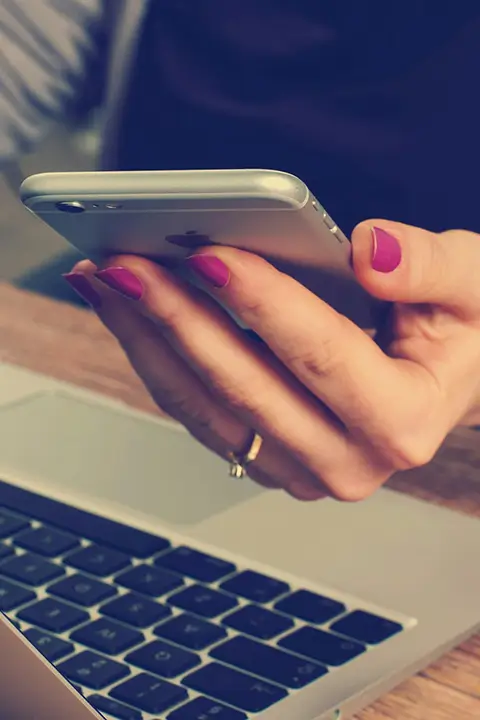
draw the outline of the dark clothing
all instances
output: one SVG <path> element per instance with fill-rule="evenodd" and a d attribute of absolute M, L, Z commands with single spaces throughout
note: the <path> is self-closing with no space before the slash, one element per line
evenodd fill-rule
<path fill-rule="evenodd" d="M 480 4 L 466 0 L 442 5 L 431 0 L 405 0 L 399 4 L 376 0 L 150 0 L 127 99 L 125 123 L 120 138 L 118 169 L 179 169 L 260 167 L 289 171 L 302 178 L 347 234 L 357 222 L 368 217 L 385 217 L 437 230 L 462 227 L 480 232 Z"/>

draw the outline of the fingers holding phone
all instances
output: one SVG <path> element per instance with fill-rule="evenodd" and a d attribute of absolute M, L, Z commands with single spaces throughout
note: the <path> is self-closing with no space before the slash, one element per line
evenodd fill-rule
<path fill-rule="evenodd" d="M 225 459 L 229 459 L 232 454 L 241 454 L 248 443 L 252 429 L 223 402 L 221 396 L 201 377 L 173 343 L 168 330 L 168 323 L 175 323 L 176 313 L 184 313 L 182 292 L 190 302 L 196 293 L 190 288 L 182 287 L 179 281 L 158 268 L 153 268 L 155 273 L 161 273 L 161 284 L 156 286 L 158 292 L 171 298 L 172 304 L 180 303 L 176 310 L 169 309 L 169 320 L 158 315 L 154 318 L 144 310 L 139 289 L 144 287 L 137 275 L 123 267 L 120 274 L 117 262 L 113 264 L 116 271 L 107 276 L 88 260 L 78 264 L 66 278 L 70 285 L 89 302 L 95 297 L 94 307 L 102 321 L 121 344 L 133 368 L 143 380 L 156 403 L 165 413 L 179 422 L 201 443 Z M 265 438 L 259 457 L 249 469 L 249 475 L 266 488 L 283 488 L 299 500 L 315 500 L 325 496 L 325 488 L 293 457 L 270 438 Z M 210 312 L 221 313 L 208 299 L 204 298 Z M 172 292 L 177 287 L 177 298 Z M 130 257 L 127 262 L 136 262 Z"/>

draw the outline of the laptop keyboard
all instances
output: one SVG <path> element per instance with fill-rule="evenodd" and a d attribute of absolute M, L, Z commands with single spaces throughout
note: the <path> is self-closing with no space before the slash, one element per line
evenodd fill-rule
<path fill-rule="evenodd" d="M 259 713 L 405 630 L 398 622 L 302 588 L 293 588 L 281 578 L 271 577 L 185 545 L 177 545 L 164 538 L 86 512 L 0 481 L 0 609 L 17 625 L 33 645 L 106 717 L 121 720 L 210 720 L 242 720 Z"/>

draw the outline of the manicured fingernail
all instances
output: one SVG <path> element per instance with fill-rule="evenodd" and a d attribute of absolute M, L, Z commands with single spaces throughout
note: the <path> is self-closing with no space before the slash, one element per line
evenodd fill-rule
<path fill-rule="evenodd" d="M 62 275 L 64 278 L 75 292 L 88 304 L 95 309 L 99 308 L 101 304 L 101 299 L 84 274 L 73 272 Z"/>
<path fill-rule="evenodd" d="M 402 257 L 401 246 L 395 237 L 383 229 L 374 227 L 372 230 L 373 245 L 371 263 L 373 269 L 382 273 L 389 273 L 395 270 L 400 264 Z"/>
<path fill-rule="evenodd" d="M 205 282 L 210 285 L 217 288 L 224 288 L 228 283 L 230 279 L 230 273 L 226 265 L 215 256 L 204 254 L 198 254 L 190 257 L 186 259 L 186 263 L 189 268 Z"/>
<path fill-rule="evenodd" d="M 140 279 L 129 270 L 121 267 L 111 267 L 95 273 L 95 277 L 108 286 L 109 288 L 118 292 L 129 299 L 135 300 L 139 300 L 143 297 L 144 287 Z"/>

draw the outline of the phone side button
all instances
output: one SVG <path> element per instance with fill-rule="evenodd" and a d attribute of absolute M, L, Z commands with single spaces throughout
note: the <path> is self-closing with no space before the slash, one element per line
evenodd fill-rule
<path fill-rule="evenodd" d="M 329 215 L 325 211 L 323 214 L 323 220 L 327 228 L 336 238 L 339 243 L 345 243 L 345 237 L 338 227 Z"/>
<path fill-rule="evenodd" d="M 328 213 L 324 212 L 323 215 L 323 220 L 330 232 L 333 234 L 337 233 L 338 229 L 338 226 L 328 214 Z"/>

